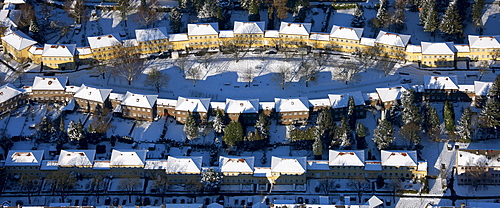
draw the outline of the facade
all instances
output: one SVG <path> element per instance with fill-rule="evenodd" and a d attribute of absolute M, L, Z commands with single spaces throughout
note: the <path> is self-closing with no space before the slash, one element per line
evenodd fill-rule
<path fill-rule="evenodd" d="M 391 87 L 389 88 L 376 88 L 377 93 L 380 99 L 381 103 L 385 110 L 389 110 L 393 104 L 399 102 L 402 96 L 409 88 L 406 84 L 403 84 L 403 85 Z"/>
<path fill-rule="evenodd" d="M 159 116 L 175 116 L 175 109 L 177 102 L 177 100 L 171 99 L 166 99 L 158 98 L 157 101 L 157 112 Z"/>
<path fill-rule="evenodd" d="M 470 50 L 469 57 L 470 59 L 475 60 L 496 60 L 500 55 L 500 35 L 489 35 L 491 36 L 485 35 L 480 36 L 474 35 L 469 35 L 468 37 Z"/>
<path fill-rule="evenodd" d="M 224 111 L 231 121 L 238 121 L 245 125 L 254 125 L 258 118 L 259 114 L 259 99 L 248 99 L 242 100 L 230 99 L 226 99 L 225 107 Z"/>
<path fill-rule="evenodd" d="M 474 93 L 473 101 L 476 107 L 480 107 L 484 106 L 485 103 L 486 105 L 487 94 L 493 83 L 491 82 L 474 81 L 474 87 L 473 85 Z"/>
<path fill-rule="evenodd" d="M 156 108 L 157 99 L 158 95 L 148 95 L 138 94 L 132 93 L 127 91 L 121 103 L 121 108 L 122 116 L 127 118 L 131 118 L 139 120 L 153 121 L 157 114 L 156 115 L 157 106 Z"/>
<path fill-rule="evenodd" d="M 219 28 L 218 23 L 199 23 L 197 24 L 188 24 L 188 30 L 189 44 L 189 48 L 196 49 L 219 49 L 219 37 L 218 39 L 219 32 Z"/>
<path fill-rule="evenodd" d="M 275 98 L 275 110 L 279 117 L 278 122 L 284 125 L 294 124 L 301 123 L 303 124 L 307 122 L 309 118 L 309 102 L 307 97 L 299 97 L 297 98 Z"/>
<path fill-rule="evenodd" d="M 29 56 L 29 51 L 30 47 L 31 47 L 38 43 L 25 34 L 20 31 L 16 31 L 1 38 L 2 40 L 3 49 L 5 54 L 10 54 L 15 61 L 22 62 L 26 61 Z"/>
<path fill-rule="evenodd" d="M 457 183 L 461 185 L 500 185 L 500 150 L 492 149 L 493 150 L 483 149 L 456 149 L 456 157 Z"/>
<path fill-rule="evenodd" d="M 221 185 L 221 191 L 234 192 L 234 191 L 249 192 L 254 192 L 254 163 L 254 157 L 228 157 L 220 156 L 219 163 L 219 170 L 223 177 Z"/>
<path fill-rule="evenodd" d="M 424 94 L 423 99 L 430 101 L 447 101 L 459 100 L 459 88 L 456 74 L 452 76 L 424 76 Z"/>
<path fill-rule="evenodd" d="M 41 63 L 43 63 L 43 66 L 52 69 L 58 69 L 62 70 L 69 69 L 75 69 L 77 56 L 76 55 L 76 44 L 68 44 L 64 45 L 56 44 L 45 44 L 41 56 Z"/>
<path fill-rule="evenodd" d="M 299 23 L 281 22 L 280 28 L 279 31 L 279 46 L 283 48 L 294 48 L 307 46 L 309 43 L 309 38 L 311 31 L 312 24 L 310 23 Z"/>
<path fill-rule="evenodd" d="M 44 151 L 42 150 L 10 150 L 7 155 L 4 166 L 5 168 L 6 175 L 13 177 L 16 175 L 21 176 L 26 175 L 39 176 L 43 175 L 37 170 L 40 170 L 42 163 Z"/>
<path fill-rule="evenodd" d="M 78 109 L 85 112 L 92 112 L 99 111 L 105 108 L 111 108 L 111 104 L 109 100 L 109 96 L 113 89 L 101 89 L 93 87 L 85 86 L 87 85 L 83 84 L 78 89 L 73 96 L 76 102 Z"/>
<path fill-rule="evenodd" d="M 169 178 L 169 183 L 174 184 L 186 184 L 193 183 L 199 180 L 200 175 L 202 172 L 202 156 L 190 157 L 177 157 L 169 156 L 167 160 L 167 164 L 165 172 Z"/>
<path fill-rule="evenodd" d="M 406 47 L 410 41 L 411 35 L 400 34 L 387 32 L 385 31 L 380 31 L 376 38 L 374 42 L 376 47 L 379 47 L 383 53 L 384 54 L 388 56 L 393 58 L 400 59 L 405 58 L 405 53 Z"/>
<path fill-rule="evenodd" d="M 165 27 L 158 27 L 160 28 L 142 29 L 135 30 L 137 44 L 139 53 L 144 54 L 149 54 L 169 50 L 169 44 L 168 40 L 169 36 Z"/>
<path fill-rule="evenodd" d="M 366 117 L 365 103 L 363 95 L 360 91 L 354 91 L 356 92 L 351 92 L 340 94 L 328 94 L 329 99 L 331 104 L 332 113 L 334 120 L 341 120 L 343 116 L 347 116 L 349 100 L 351 96 L 354 100 L 354 103 L 355 107 L 354 112 L 355 116 L 359 118 L 363 118 Z"/>
<path fill-rule="evenodd" d="M 122 47 L 122 43 L 121 39 L 119 35 L 115 33 L 111 34 L 91 37 L 87 37 L 93 56 L 93 58 L 97 60 L 107 60 L 116 57 L 117 53 L 117 51 L 121 49 Z"/>
<path fill-rule="evenodd" d="M 70 100 L 71 94 L 66 94 L 66 86 L 68 83 L 68 77 L 45 77 L 35 76 L 32 87 L 25 88 L 28 95 L 29 99 L 39 102 L 66 102 Z"/>
<path fill-rule="evenodd" d="M 25 100 L 23 96 L 23 91 L 16 88 L 9 84 L 6 84 L 0 87 L 0 117 L 11 112 L 12 111 L 16 110 L 18 106 L 24 104 Z"/>
<path fill-rule="evenodd" d="M 203 123 L 207 121 L 210 107 L 210 98 L 192 98 L 182 97 L 178 96 L 177 103 L 175 109 L 175 116 L 174 116 L 177 121 L 181 123 L 185 123 L 188 116 L 190 114 L 197 118 L 199 122 Z"/>
<path fill-rule="evenodd" d="M 264 21 L 256 22 L 250 22 L 234 21 L 234 29 L 232 32 L 234 41 L 237 46 L 249 48 L 262 47 L 264 46 L 264 39 L 265 23 Z"/>
<path fill-rule="evenodd" d="M 421 42 L 422 55 L 421 62 L 421 67 L 430 67 L 451 68 L 455 68 L 455 62 L 456 58 L 457 50 L 452 42 Z"/>
<path fill-rule="evenodd" d="M 334 25 L 332 28 L 330 35 L 330 40 L 331 44 L 335 50 L 337 50 L 345 52 L 351 52 L 360 50 L 360 40 L 362 36 L 364 28 L 357 28 Z"/>

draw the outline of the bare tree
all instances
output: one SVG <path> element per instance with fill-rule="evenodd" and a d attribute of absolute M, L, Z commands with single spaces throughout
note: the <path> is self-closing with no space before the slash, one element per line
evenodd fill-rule
<path fill-rule="evenodd" d="M 392 193 L 393 201 L 395 201 L 395 196 L 398 191 L 403 187 L 403 185 L 401 181 L 402 180 L 396 179 L 391 179 L 389 183 L 388 182 L 387 187 Z"/>
<path fill-rule="evenodd" d="M 62 201 L 64 202 L 66 197 L 69 196 L 69 193 L 71 189 L 73 189 L 74 185 L 78 182 L 76 178 L 73 174 L 69 172 L 58 171 L 50 174 L 46 177 L 46 179 L 50 185 L 52 192 L 57 194 L 60 195 Z"/>
<path fill-rule="evenodd" d="M 467 162 L 467 166 L 468 166 L 465 170 L 465 175 L 470 179 L 470 183 L 469 185 L 476 191 L 480 188 L 486 185 L 487 185 L 491 178 L 491 174 L 488 174 L 489 169 L 487 160 L 478 160 L 474 162 L 470 161 Z"/>
<path fill-rule="evenodd" d="M 332 76 L 335 79 L 345 81 L 345 84 L 348 84 L 350 82 L 357 81 L 359 77 L 359 73 L 363 70 L 359 67 L 360 66 L 350 59 L 349 59 L 337 64 L 333 67 Z"/>
<path fill-rule="evenodd" d="M 411 147 L 413 145 L 418 145 L 420 142 L 420 138 L 421 140 L 420 134 L 421 130 L 419 125 L 414 122 L 410 122 L 403 125 L 400 129 L 400 131 L 399 131 L 402 137 L 409 142 L 409 147 Z"/>
<path fill-rule="evenodd" d="M 320 192 L 321 192 L 326 196 L 328 196 L 333 189 L 334 191 L 335 185 L 335 180 L 331 179 L 321 179 L 319 182 L 318 188 Z"/>
<path fill-rule="evenodd" d="M 28 27 L 31 23 L 32 20 L 36 18 L 35 15 L 35 11 L 33 7 L 30 3 L 24 3 L 26 4 L 21 4 L 19 8 L 20 14 L 20 16 L 18 24 L 18 28 L 23 28 Z"/>
<path fill-rule="evenodd" d="M 240 46 L 239 46 L 235 43 L 239 41 L 238 38 L 235 38 L 235 40 L 224 41 L 222 44 L 222 46 L 223 50 L 224 50 L 231 53 L 233 56 L 235 60 L 235 62 L 239 62 L 241 50 Z"/>
<path fill-rule="evenodd" d="M 208 53 L 203 54 L 205 55 L 199 57 L 199 63 L 203 65 L 206 70 L 208 70 L 208 68 L 210 64 L 213 60 L 212 55 Z"/>
<path fill-rule="evenodd" d="M 358 195 L 358 202 L 361 202 L 361 199 L 363 192 L 369 190 L 370 184 L 370 182 L 365 178 L 357 178 L 353 179 L 350 179 L 348 186 L 350 187 L 356 191 Z"/>
<path fill-rule="evenodd" d="M 91 184 L 92 188 L 91 189 L 94 194 L 95 192 L 97 203 L 99 203 L 100 195 L 100 193 L 103 193 L 106 189 L 106 183 L 105 178 L 102 174 L 98 174 L 94 176 L 93 176 Z"/>
<path fill-rule="evenodd" d="M 159 93 L 161 88 L 166 87 L 168 84 L 170 80 L 170 77 L 166 74 L 165 74 L 160 71 L 159 71 L 157 67 L 151 67 L 151 70 L 149 71 L 147 76 L 144 82 L 145 85 L 153 87 L 157 90 L 157 93 Z"/>
<path fill-rule="evenodd" d="M 136 21 L 142 25 L 148 27 L 155 23 L 160 17 L 161 12 L 158 12 L 158 0 L 143 0 L 145 1 L 141 1 L 141 3 L 137 9 L 136 17 Z"/>
<path fill-rule="evenodd" d="M 198 80 L 201 79 L 202 72 L 199 66 L 197 67 L 190 67 L 186 72 L 186 78 L 192 80 L 195 87 Z"/>
<path fill-rule="evenodd" d="M 128 194 L 129 203 L 131 203 L 132 202 L 131 197 L 134 192 L 140 189 L 141 182 L 139 178 L 137 177 L 135 177 L 131 176 L 133 177 L 122 178 L 119 183 L 119 188 L 126 191 Z"/>
<path fill-rule="evenodd" d="M 183 77 L 186 78 L 187 71 L 189 71 L 189 70 L 192 66 L 188 61 L 187 57 L 179 57 L 175 63 L 175 64 L 179 69 Z"/>
<path fill-rule="evenodd" d="M 109 67 L 107 66 L 107 62 L 104 60 L 93 59 L 90 63 L 90 66 L 98 71 L 99 75 L 100 73 L 102 77 L 102 79 L 105 79 L 105 76 L 108 71 Z"/>
<path fill-rule="evenodd" d="M 314 63 L 317 67 L 317 70 L 320 71 L 328 64 L 329 60 L 329 56 L 328 54 L 320 53 L 318 53 L 313 56 Z"/>
<path fill-rule="evenodd" d="M 169 191 L 170 187 L 170 185 L 168 181 L 168 178 L 166 174 L 157 174 L 159 175 L 155 175 L 154 180 L 154 186 L 153 186 L 161 196 L 162 200 L 162 203 L 164 203 L 165 193 L 167 193 Z"/>
<path fill-rule="evenodd" d="M 291 77 L 291 72 L 289 68 L 285 66 L 279 66 L 277 70 L 272 76 L 272 80 L 280 85 L 282 90 L 286 89 L 285 88 L 285 84 L 290 81 Z"/>
<path fill-rule="evenodd" d="M 377 63 L 376 68 L 377 68 L 382 72 L 383 72 L 385 77 L 387 77 L 394 68 L 395 63 L 386 56 L 384 56 L 384 57 L 378 60 Z"/>
<path fill-rule="evenodd" d="M 253 82 L 253 80 L 255 77 L 254 72 L 252 68 L 253 67 L 248 67 L 243 71 L 242 78 L 242 79 L 246 81 L 247 82 L 249 87 L 251 86 L 251 82 Z"/>
<path fill-rule="evenodd" d="M 479 82 L 482 79 L 483 75 L 487 73 L 487 72 L 490 67 L 490 62 L 485 60 L 481 60 L 483 61 L 480 61 L 478 65 L 477 65 L 479 73 L 480 73 Z"/>
<path fill-rule="evenodd" d="M 110 60 L 112 64 L 112 74 L 125 78 L 127 81 L 128 85 L 131 85 L 132 81 L 140 74 L 142 73 L 146 66 L 144 59 L 140 59 L 140 55 L 133 46 L 124 45 L 118 50 L 116 50 L 116 54 L 114 58 Z"/>
<path fill-rule="evenodd" d="M 305 81 L 306 87 L 310 86 L 309 85 L 309 82 L 318 80 L 317 79 L 318 75 L 319 72 L 317 67 L 310 62 L 306 61 L 302 61 L 300 66 L 299 69 L 299 74 L 301 77 L 301 79 Z"/>
<path fill-rule="evenodd" d="M 31 204 L 31 198 L 32 194 L 37 192 L 39 190 L 41 183 L 41 182 L 40 178 L 37 177 L 32 175 L 24 174 L 26 175 L 22 175 L 19 182 L 21 187 L 21 190 L 27 194 L 28 200 L 28 204 Z"/>
<path fill-rule="evenodd" d="M 99 134 L 105 134 L 112 126 L 110 113 L 111 115 L 110 109 L 104 106 L 97 106 L 93 113 L 94 119 L 90 125 L 94 128 L 95 132 Z"/>
<path fill-rule="evenodd" d="M 135 8 L 134 1 L 130 0 L 117 0 L 116 3 L 116 7 L 117 9 L 120 13 L 121 17 L 124 22 L 125 26 L 126 29 L 127 27 L 127 23 L 128 17 L 130 14 Z"/>
<path fill-rule="evenodd" d="M 85 6 L 85 0 L 68 0 L 64 3 L 63 8 L 69 16 L 74 18 L 77 25 L 78 24 L 82 24 L 87 16 L 87 10 Z"/>

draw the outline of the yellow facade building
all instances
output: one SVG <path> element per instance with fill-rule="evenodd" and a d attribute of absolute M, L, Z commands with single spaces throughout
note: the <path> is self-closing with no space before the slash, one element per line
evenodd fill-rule
<path fill-rule="evenodd" d="M 219 28 L 218 23 L 200 23 L 196 24 L 188 24 L 188 29 L 189 47 L 193 49 L 205 49 L 214 50 L 219 48 Z"/>
<path fill-rule="evenodd" d="M 136 35 L 136 39 L 138 47 L 139 53 L 144 54 L 148 54 L 160 52 L 165 51 L 169 49 L 169 43 L 168 39 L 169 37 L 167 31 L 165 27 L 158 27 L 160 28 L 145 29 L 141 29 L 135 30 Z"/>
<path fill-rule="evenodd" d="M 28 61 L 29 55 L 29 51 L 30 47 L 31 47 L 38 43 L 32 39 L 28 36 L 20 31 L 16 31 L 1 38 L 2 40 L 3 49 L 5 54 L 7 54 L 11 55 L 13 59 L 19 62 L 21 62 Z"/>

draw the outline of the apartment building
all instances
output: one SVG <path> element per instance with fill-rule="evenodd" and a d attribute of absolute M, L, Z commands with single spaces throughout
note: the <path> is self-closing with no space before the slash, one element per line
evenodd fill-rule
<path fill-rule="evenodd" d="M 460 96 L 459 93 L 459 89 L 457 77 L 456 75 L 452 75 L 448 76 L 424 76 L 424 92 L 423 99 L 430 101 L 449 101 L 458 100 Z"/>
<path fill-rule="evenodd" d="M 198 121 L 199 122 L 203 123 L 207 121 L 210 107 L 210 98 L 192 98 L 182 97 L 178 96 L 177 103 L 175 109 L 175 116 L 174 116 L 177 121 L 181 123 L 185 123 L 187 118 L 190 114 L 194 116 Z"/>
<path fill-rule="evenodd" d="M 39 102 L 65 102 L 69 101 L 72 95 L 66 93 L 66 87 L 68 83 L 68 77 L 44 77 L 36 76 L 33 81 L 33 85 L 31 86 L 24 87 L 29 99 Z"/>
<path fill-rule="evenodd" d="M 85 112 L 92 112 L 101 111 L 105 108 L 111 108 L 111 104 L 109 100 L 109 97 L 113 89 L 103 89 L 92 87 L 87 86 L 84 84 L 82 84 L 75 93 L 73 97 L 75 99 L 78 109 Z"/>
<path fill-rule="evenodd" d="M 310 23 L 299 23 L 281 22 L 279 32 L 279 46 L 283 48 L 291 48 L 304 47 L 308 45 L 309 43 L 309 38 L 311 31 L 312 24 Z"/>
<path fill-rule="evenodd" d="M 225 107 L 224 111 L 231 121 L 236 121 L 240 122 L 245 125 L 254 125 L 258 119 L 259 113 L 259 99 L 226 99 Z"/>
<path fill-rule="evenodd" d="M 139 29 L 135 30 L 136 39 L 139 53 L 144 54 L 148 54 L 160 52 L 164 51 L 169 50 L 169 36 L 165 27 L 159 27 L 157 28 L 143 29 Z"/>
<path fill-rule="evenodd" d="M 451 68 L 455 68 L 456 64 L 454 63 L 457 58 L 457 50 L 452 42 L 421 42 L 422 55 L 421 62 L 421 67 L 430 67 Z"/>
<path fill-rule="evenodd" d="M 457 183 L 461 185 L 500 185 L 500 150 L 494 149 L 456 149 L 456 160 L 455 164 L 457 172 Z"/>
<path fill-rule="evenodd" d="M 409 89 L 408 85 L 404 84 L 387 88 L 375 88 L 381 103 L 385 110 L 389 110 L 390 109 L 392 105 L 397 104 L 401 99 L 404 93 Z"/>
<path fill-rule="evenodd" d="M 303 124 L 307 122 L 309 117 L 309 102 L 307 97 L 299 97 L 295 98 L 275 98 L 274 107 L 275 105 L 275 112 L 278 114 L 279 118 L 278 120 L 280 124 L 286 125 L 293 124 Z"/>
<path fill-rule="evenodd" d="M 365 102 L 364 98 L 361 92 L 359 91 L 354 91 L 356 92 L 351 92 L 339 94 L 328 94 L 328 97 L 331 104 L 332 113 L 334 120 L 341 120 L 343 116 L 347 116 L 349 101 L 349 100 L 351 96 L 354 101 L 355 108 L 354 111 L 355 116 L 359 118 L 363 118 L 366 117 Z"/>
<path fill-rule="evenodd" d="M 351 52 L 360 50 L 360 40 L 363 34 L 364 29 L 362 28 L 345 27 L 343 26 L 333 25 L 332 29 L 330 33 L 330 39 L 331 45 L 334 50 L 338 50 L 344 52 Z"/>
<path fill-rule="evenodd" d="M 470 49 L 469 58 L 473 60 L 495 60 L 499 58 L 500 54 L 500 35 L 469 35 L 468 37 L 469 45 Z"/>
<path fill-rule="evenodd" d="M 493 83 L 491 82 L 474 81 L 473 89 L 474 89 L 473 103 L 474 103 L 476 107 L 481 107 L 485 105 L 486 103 L 488 93 Z"/>
<path fill-rule="evenodd" d="M 255 183 L 253 175 L 254 175 L 254 157 L 230 157 L 220 156 L 219 161 L 219 170 L 223 177 L 221 184 L 221 191 L 228 192 L 254 192 L 254 185 Z"/>
<path fill-rule="evenodd" d="M 0 87 L 0 117 L 13 111 L 17 109 L 18 106 L 23 105 L 25 101 L 23 91 L 14 87 L 10 84 L 6 84 Z"/>
<path fill-rule="evenodd" d="M 199 23 L 197 24 L 188 24 L 188 33 L 187 33 L 189 40 L 189 47 L 193 49 L 208 49 L 213 50 L 219 48 L 219 37 L 218 39 L 219 32 L 219 28 L 218 23 Z"/>
<path fill-rule="evenodd" d="M 406 57 L 405 51 L 411 37 L 411 35 L 400 34 L 387 32 L 385 31 L 380 31 L 376 38 L 374 42 L 374 46 L 381 48 L 381 52 L 389 57 L 401 59 Z"/>
<path fill-rule="evenodd" d="M 2 42 L 3 50 L 5 54 L 8 54 L 15 60 L 22 63 L 22 62 L 26 61 L 29 56 L 29 49 L 33 46 L 37 44 L 37 42 L 27 35 L 20 31 L 15 31 L 1 38 Z"/>
<path fill-rule="evenodd" d="M 153 121 L 157 114 L 156 115 L 157 106 L 156 108 L 157 99 L 158 95 L 148 95 L 138 94 L 127 91 L 121 102 L 121 112 L 123 117 L 128 118 L 132 118 L 138 120 Z"/>
<path fill-rule="evenodd" d="M 88 42 L 93 55 L 93 58 L 97 60 L 106 60 L 114 58 L 117 56 L 117 52 L 121 49 L 122 49 L 122 41 L 119 35 L 120 34 L 112 33 L 114 34 L 100 35 L 102 36 L 87 37 Z"/>
<path fill-rule="evenodd" d="M 35 59 L 42 61 L 39 63 L 46 67 L 51 69 L 55 69 L 64 70 L 69 69 L 71 70 L 76 68 L 77 59 L 76 48 L 76 44 L 64 44 L 66 45 L 58 44 L 44 44 L 43 51 L 40 59 Z"/>

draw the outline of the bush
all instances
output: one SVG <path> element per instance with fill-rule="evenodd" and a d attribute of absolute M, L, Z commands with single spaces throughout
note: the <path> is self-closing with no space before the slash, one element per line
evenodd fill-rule
<path fill-rule="evenodd" d="M 341 4 L 332 4 L 333 9 L 338 10 L 351 9 L 356 8 L 359 6 L 355 3 L 347 3 L 349 4 L 343 3 L 339 3 Z"/>

